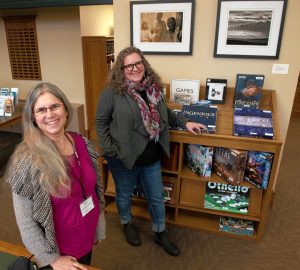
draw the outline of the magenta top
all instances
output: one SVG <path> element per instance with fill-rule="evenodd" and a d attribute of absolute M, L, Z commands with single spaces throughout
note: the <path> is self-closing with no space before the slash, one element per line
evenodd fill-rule
<path fill-rule="evenodd" d="M 51 200 L 53 211 L 55 234 L 59 250 L 61 255 L 68 255 L 76 257 L 78 259 L 91 251 L 95 240 L 96 229 L 100 213 L 100 208 L 95 189 L 96 183 L 96 175 L 91 158 L 88 153 L 84 140 L 79 134 L 69 132 L 75 143 L 75 147 L 80 164 L 76 161 L 76 155 L 71 155 L 69 163 L 69 174 L 71 182 L 71 192 L 69 196 L 65 198 L 60 198 L 51 196 Z M 83 194 L 85 193 L 87 198 L 91 195 L 95 208 L 83 217 L 80 210 L 80 203 L 84 202 Z"/>

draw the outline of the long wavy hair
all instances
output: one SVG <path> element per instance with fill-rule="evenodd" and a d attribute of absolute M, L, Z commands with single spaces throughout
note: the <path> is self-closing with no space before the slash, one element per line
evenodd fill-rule
<path fill-rule="evenodd" d="M 159 76 L 154 70 L 146 59 L 143 54 L 138 48 L 134 47 L 128 47 L 119 52 L 114 65 L 110 72 L 108 79 L 108 86 L 112 89 L 121 93 L 125 92 L 127 90 L 126 79 L 123 66 L 125 57 L 131 54 L 136 53 L 140 56 L 142 61 L 143 61 L 145 70 L 145 77 L 149 77 L 153 82 L 157 84 L 160 89 L 162 90 L 163 85 Z"/>
<path fill-rule="evenodd" d="M 24 107 L 23 116 L 23 120 L 22 118 L 24 132 L 23 141 L 18 146 L 11 160 L 10 166 L 14 166 L 25 155 L 30 158 L 31 166 L 33 169 L 40 172 L 40 178 L 39 180 L 42 187 L 52 195 L 60 197 L 66 195 L 66 190 L 70 192 L 70 181 L 67 172 L 66 164 L 64 159 L 59 152 L 55 145 L 37 126 L 33 113 L 33 109 L 38 98 L 45 93 L 50 93 L 59 99 L 64 105 L 67 115 L 66 128 L 72 119 L 72 106 L 63 92 L 56 86 L 50 83 L 41 82 L 32 87 L 28 96 Z"/>

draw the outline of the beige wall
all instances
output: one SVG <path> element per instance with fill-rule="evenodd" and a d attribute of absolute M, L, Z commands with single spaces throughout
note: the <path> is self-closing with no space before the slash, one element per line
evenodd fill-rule
<path fill-rule="evenodd" d="M 170 82 L 171 79 L 200 79 L 203 86 L 207 77 L 228 78 L 228 86 L 235 86 L 236 73 L 261 73 L 266 76 L 264 89 L 276 89 L 278 102 L 281 130 L 283 139 L 285 138 L 287 130 L 300 69 L 300 37 L 298 33 L 300 22 L 300 0 L 289 0 L 288 3 L 285 24 L 281 46 L 280 58 L 277 60 L 231 59 L 213 58 L 214 41 L 217 7 L 217 0 L 203 1 L 205 0 L 196 0 L 195 11 L 195 20 L 193 50 L 193 56 L 161 56 L 157 55 L 153 56 L 147 56 L 148 60 L 161 76 L 165 82 Z M 130 7 L 129 0 L 114 0 L 114 17 L 115 49 L 116 53 L 125 47 L 130 45 Z M 273 63 L 280 63 L 289 64 L 289 75 L 276 75 L 271 73 Z"/>
<path fill-rule="evenodd" d="M 41 66 L 42 80 L 53 83 L 60 87 L 65 93 L 71 102 L 76 103 L 85 103 L 83 68 L 79 15 L 79 7 L 67 7 L 65 8 L 44 8 L 36 10 L 15 10 L 12 15 L 21 15 L 25 13 L 30 14 L 38 14 L 36 19 L 37 33 Z M 39 81 L 15 80 L 12 79 L 5 33 L 4 22 L 0 19 L 0 57 L 1 62 L 0 69 L 0 83 L 1 87 L 20 87 L 20 98 L 25 99 L 30 88 Z"/>
<path fill-rule="evenodd" d="M 84 6 L 80 7 L 81 35 L 84 36 L 109 36 L 113 35 L 114 22 L 113 19 L 113 5 L 96 5 L 94 6 Z"/>

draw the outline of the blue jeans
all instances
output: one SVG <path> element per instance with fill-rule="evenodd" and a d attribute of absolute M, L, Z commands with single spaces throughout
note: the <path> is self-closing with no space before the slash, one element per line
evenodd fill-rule
<path fill-rule="evenodd" d="M 155 232 L 161 232 L 165 230 L 165 207 L 164 202 L 161 169 L 160 161 L 158 161 L 153 164 L 145 166 L 135 166 L 131 169 L 127 169 L 120 160 L 112 157 L 106 157 L 108 165 L 108 167 L 112 173 L 116 188 L 116 202 L 120 218 L 122 224 L 126 224 L 132 220 L 131 207 L 131 196 L 138 181 L 140 181 L 144 194 L 148 204 L 148 208 L 152 221 L 152 230 Z"/>

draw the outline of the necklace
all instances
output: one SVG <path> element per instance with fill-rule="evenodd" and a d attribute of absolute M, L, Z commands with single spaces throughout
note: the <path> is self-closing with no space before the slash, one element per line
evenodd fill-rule
<path fill-rule="evenodd" d="M 81 187 L 83 198 L 86 199 L 86 196 L 82 181 L 81 178 L 82 180 L 82 169 L 78 154 L 76 150 L 76 148 L 73 142 L 65 132 L 65 135 L 68 141 L 71 143 L 75 157 L 75 159 L 78 164 L 80 172 L 80 179 L 79 177 L 78 181 Z"/>

